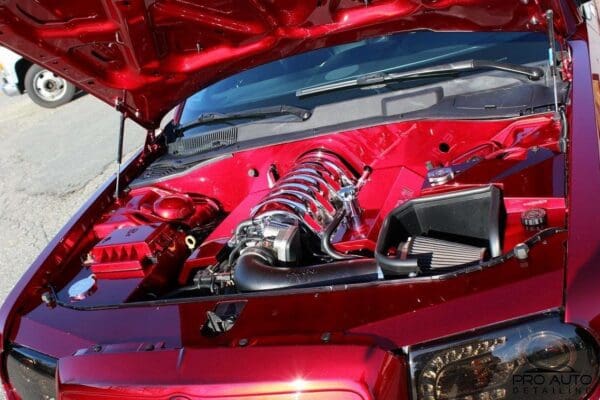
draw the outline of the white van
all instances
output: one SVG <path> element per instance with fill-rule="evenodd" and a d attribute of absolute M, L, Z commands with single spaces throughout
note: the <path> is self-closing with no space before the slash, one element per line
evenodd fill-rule
<path fill-rule="evenodd" d="M 32 100 L 37 104 L 43 107 L 50 108 L 54 108 L 71 101 L 76 93 L 76 89 L 74 85 L 50 71 L 38 65 L 34 64 L 17 54 L 5 48 L 0 47 L 0 87 L 3 93 L 9 96 L 14 96 L 27 93 Z"/>

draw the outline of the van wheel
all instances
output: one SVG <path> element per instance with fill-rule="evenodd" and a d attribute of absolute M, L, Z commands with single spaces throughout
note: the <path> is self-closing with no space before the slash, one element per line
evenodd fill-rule
<path fill-rule="evenodd" d="M 34 103 L 46 108 L 55 108 L 71 101 L 75 94 L 76 90 L 75 86 L 70 83 L 63 78 L 44 68 L 37 65 L 32 65 L 27 71 L 25 76 L 24 85 L 29 96 Z"/>

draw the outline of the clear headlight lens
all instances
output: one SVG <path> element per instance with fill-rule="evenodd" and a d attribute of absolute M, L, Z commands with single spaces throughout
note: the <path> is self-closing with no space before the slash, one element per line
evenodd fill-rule
<path fill-rule="evenodd" d="M 598 372 L 597 344 L 587 333 L 576 327 L 562 323 L 558 314 L 552 314 L 516 325 L 486 332 L 477 336 L 463 337 L 442 343 L 414 347 L 410 349 L 410 359 L 414 398 L 420 400 L 494 400 L 549 399 L 572 400 L 584 398 L 596 383 Z"/>

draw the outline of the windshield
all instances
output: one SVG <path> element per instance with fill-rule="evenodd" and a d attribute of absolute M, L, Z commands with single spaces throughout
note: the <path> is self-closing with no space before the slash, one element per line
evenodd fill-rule
<path fill-rule="evenodd" d="M 547 59 L 547 39 L 544 34 L 499 32 L 488 33 L 472 32 L 440 32 L 421 31 L 377 37 L 347 44 L 323 48 L 262 65 L 234 75 L 205 88 L 186 100 L 180 122 L 186 124 L 206 113 L 227 113 L 249 109 L 283 104 L 311 109 L 317 106 L 401 88 L 417 84 L 413 82 L 405 82 L 392 85 L 370 88 L 366 90 L 358 88 L 300 98 L 295 95 L 298 89 L 344 80 L 365 74 L 377 72 L 410 70 L 433 65 L 470 59 L 477 59 L 524 64 L 539 62 Z"/>

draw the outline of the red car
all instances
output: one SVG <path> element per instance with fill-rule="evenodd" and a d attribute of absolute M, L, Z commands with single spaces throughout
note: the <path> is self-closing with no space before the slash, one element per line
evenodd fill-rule
<path fill-rule="evenodd" d="M 240 399 L 246 400 L 395 399 L 431 400 L 598 399 L 600 324 L 600 212 L 600 161 L 598 119 L 598 66 L 592 62 L 586 25 L 577 4 L 569 0 L 196 0 L 0 1 L 0 42 L 114 106 L 123 120 L 130 118 L 149 129 L 146 145 L 72 219 L 22 277 L 0 310 L 1 377 L 8 399 Z M 160 121 L 175 106 L 175 119 L 159 130 Z"/>

